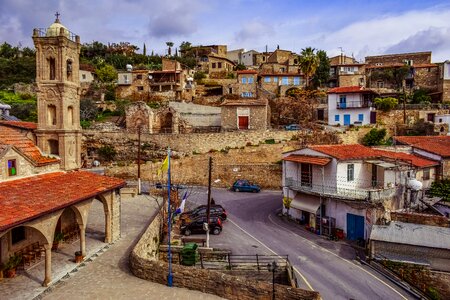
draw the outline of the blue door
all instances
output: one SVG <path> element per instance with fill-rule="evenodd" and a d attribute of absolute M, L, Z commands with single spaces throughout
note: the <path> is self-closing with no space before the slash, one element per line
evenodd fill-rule
<path fill-rule="evenodd" d="M 347 239 L 352 240 L 356 240 L 359 238 L 364 239 L 364 217 L 362 216 L 351 214 L 347 214 Z"/>
<path fill-rule="evenodd" d="M 344 117 L 344 125 L 348 126 L 349 124 L 350 126 L 350 116 L 349 114 L 345 114 Z"/>

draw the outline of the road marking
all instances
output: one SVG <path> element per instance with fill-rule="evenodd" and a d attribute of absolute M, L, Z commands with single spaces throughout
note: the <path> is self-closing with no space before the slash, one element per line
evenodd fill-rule
<path fill-rule="evenodd" d="M 300 238 L 304 240 L 312 246 L 317 247 L 324 251 L 329 253 L 346 262 L 360 269 L 374 278 L 383 284 L 391 289 L 396 293 L 402 297 L 402 299 L 409 300 L 392 287 L 379 278 L 374 275 L 366 270 L 360 266 L 354 263 L 353 262 L 341 257 L 333 252 L 321 246 L 316 244 L 309 240 L 295 233 L 293 234 L 295 234 Z M 278 224 L 273 221 L 270 214 L 269 213 L 268 218 L 274 225 L 275 225 L 283 229 L 283 231 L 287 229 Z"/>
<path fill-rule="evenodd" d="M 227 220 L 233 224 L 245 233 L 251 237 L 266 248 L 271 252 L 281 258 L 281 256 L 266 245 L 251 234 L 237 224 L 235 222 L 228 218 Z M 315 291 L 314 290 L 311 285 L 307 280 L 304 275 L 300 273 L 296 267 L 292 266 L 295 272 L 296 272 L 300 275 L 302 279 L 311 291 Z"/>

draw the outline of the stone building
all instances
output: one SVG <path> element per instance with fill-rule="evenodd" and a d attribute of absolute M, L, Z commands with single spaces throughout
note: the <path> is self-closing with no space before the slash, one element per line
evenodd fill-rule
<path fill-rule="evenodd" d="M 306 80 L 303 74 L 287 73 L 260 73 L 258 78 L 260 87 L 262 91 L 270 94 L 274 96 L 283 96 L 287 95 L 288 91 L 290 90 L 303 88 L 306 84 Z"/>
<path fill-rule="evenodd" d="M 328 84 L 330 88 L 336 87 L 359 86 L 365 86 L 365 71 L 364 64 L 358 62 L 352 57 L 344 56 L 346 55 L 342 54 L 337 56 L 330 58 L 330 78 Z"/>
<path fill-rule="evenodd" d="M 392 54 L 376 56 L 369 56 L 365 58 L 366 82 L 366 87 L 374 89 L 379 93 L 383 95 L 393 95 L 395 96 L 404 90 L 408 93 L 412 93 L 416 89 L 427 89 L 434 100 L 439 101 L 440 96 L 438 93 L 439 70 L 438 65 L 431 62 L 431 52 L 417 52 L 415 53 Z M 408 73 L 405 79 L 401 82 L 397 82 L 394 76 L 389 75 L 401 68 L 407 68 Z"/>
<path fill-rule="evenodd" d="M 238 64 L 242 63 L 242 56 L 244 52 L 244 49 L 242 48 L 240 49 L 231 50 L 227 51 L 227 58 L 232 61 L 236 64 Z"/>
<path fill-rule="evenodd" d="M 44 274 L 43 285 L 48 286 L 52 281 L 52 245 L 59 240 L 59 235 L 63 238 L 72 237 L 79 243 L 79 250 L 82 257 L 86 256 L 86 228 L 92 202 L 98 199 L 103 205 L 105 225 L 104 230 L 104 243 L 111 243 L 120 237 L 120 203 L 119 190 L 126 184 L 123 180 L 104 176 L 81 170 L 81 135 L 79 113 L 80 105 L 79 62 L 80 39 L 61 24 L 58 17 L 53 24 L 46 29 L 34 29 L 33 38 L 36 48 L 37 75 L 36 79 L 38 90 L 37 104 L 38 112 L 38 123 L 14 121 L 0 121 L 0 264 L 7 264 L 12 256 L 19 258 L 26 277 L 28 268 L 40 268 L 40 273 Z M 44 256 L 45 264 L 33 265 Z"/>
<path fill-rule="evenodd" d="M 228 100 L 224 101 L 221 107 L 222 111 L 221 123 L 222 129 L 226 131 L 231 130 L 267 130 L 270 126 L 270 108 L 266 99 L 240 99 L 238 100 Z"/>
<path fill-rule="evenodd" d="M 254 54 L 255 66 L 260 66 L 262 64 L 267 62 L 269 57 L 270 57 L 273 52 L 264 51 L 266 52 L 256 53 Z"/>
<path fill-rule="evenodd" d="M 145 102 L 139 101 L 128 106 L 126 110 L 126 130 L 137 131 L 140 127 L 143 132 L 154 133 L 179 133 L 179 115 L 172 107 L 164 107 L 156 109 L 151 109 Z"/>
<path fill-rule="evenodd" d="M 277 49 L 273 52 L 267 57 L 267 61 L 262 63 L 259 68 L 261 73 L 269 73 L 274 74 L 278 73 L 295 74 L 299 74 L 300 72 L 299 62 L 298 55 L 290 51 Z"/>
<path fill-rule="evenodd" d="M 446 61 L 438 64 L 439 68 L 439 77 L 438 90 L 441 94 L 441 102 L 450 102 L 450 60 Z"/>
<path fill-rule="evenodd" d="M 256 66 L 258 65 L 256 61 L 257 54 L 259 54 L 260 53 L 254 50 L 250 50 L 242 53 L 242 56 L 241 63 L 247 67 Z"/>
<path fill-rule="evenodd" d="M 118 72 L 118 85 L 116 89 L 116 97 L 136 101 L 163 100 L 167 101 L 174 100 L 191 100 L 195 93 L 195 88 L 191 71 L 182 68 L 180 63 L 173 60 L 162 58 L 162 70 L 130 70 Z"/>

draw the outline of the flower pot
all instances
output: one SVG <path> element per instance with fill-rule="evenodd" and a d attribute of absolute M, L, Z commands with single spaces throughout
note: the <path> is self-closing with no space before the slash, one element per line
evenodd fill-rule
<path fill-rule="evenodd" d="M 81 253 L 81 251 L 76 251 L 75 254 L 75 262 L 77 263 L 81 263 L 83 261 L 83 257 Z"/>
<path fill-rule="evenodd" d="M 13 269 L 9 269 L 5 270 L 6 279 L 7 278 L 12 278 L 16 276 L 16 268 L 11 268 Z"/>

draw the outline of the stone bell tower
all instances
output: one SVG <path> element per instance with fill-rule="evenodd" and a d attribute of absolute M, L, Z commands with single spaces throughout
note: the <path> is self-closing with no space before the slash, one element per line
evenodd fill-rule
<path fill-rule="evenodd" d="M 81 140 L 80 107 L 79 61 L 80 47 L 80 38 L 72 33 L 60 23 L 59 16 L 57 12 L 55 22 L 46 29 L 33 29 L 33 39 L 36 50 L 36 69 L 38 124 L 36 134 L 38 147 L 46 153 L 56 155 L 61 158 L 61 168 L 65 170 L 79 169 L 81 165 Z"/>

